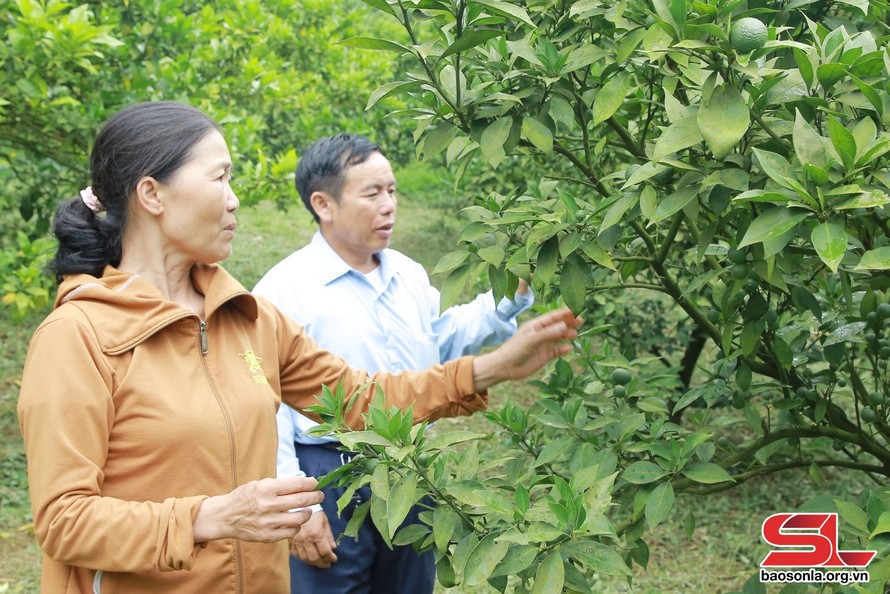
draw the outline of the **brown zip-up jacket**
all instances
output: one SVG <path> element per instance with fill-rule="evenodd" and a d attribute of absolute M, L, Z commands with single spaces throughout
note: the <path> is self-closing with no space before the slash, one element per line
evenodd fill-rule
<path fill-rule="evenodd" d="M 201 546 L 193 543 L 192 524 L 205 497 L 224 494 L 246 482 L 274 476 L 277 444 L 275 413 L 281 399 L 299 410 L 313 404 L 322 384 L 333 387 L 342 379 L 347 393 L 370 380 L 365 373 L 349 369 L 344 360 L 318 348 L 302 329 L 261 298 L 255 298 L 220 267 L 200 265 L 193 270 L 192 283 L 205 297 L 206 320 L 164 298 L 155 286 L 136 276 L 108 267 L 100 279 L 86 274 L 66 277 L 60 287 L 54 310 L 33 335 L 24 369 L 18 411 L 27 454 L 30 492 L 36 535 L 43 552 L 41 590 L 44 594 L 241 593 L 273 594 L 289 592 L 286 540 L 269 545 L 224 539 Z M 471 357 L 465 357 L 428 371 L 374 376 L 392 404 L 405 408 L 413 402 L 416 421 L 471 413 L 486 406 L 486 396 L 474 393 Z M 361 399 L 348 415 L 351 426 L 360 427 L 368 399 Z"/>

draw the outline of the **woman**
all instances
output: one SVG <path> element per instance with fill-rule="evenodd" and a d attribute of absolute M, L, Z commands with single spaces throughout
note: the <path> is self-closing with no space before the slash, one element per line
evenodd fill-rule
<path fill-rule="evenodd" d="M 91 157 L 92 186 L 59 208 L 53 230 L 60 242 L 54 264 L 60 284 L 54 312 L 36 329 L 25 365 L 18 411 L 29 463 L 29 482 L 36 534 L 43 550 L 42 591 L 49 593 L 288 592 L 287 543 L 309 516 L 307 511 L 290 511 L 320 502 L 314 479 L 302 477 L 275 478 L 276 410 L 281 400 L 299 410 L 311 405 L 322 384 L 344 383 L 347 395 L 368 381 L 380 383 L 390 403 L 404 408 L 413 403 L 416 422 L 475 412 L 486 406 L 485 389 L 499 381 L 527 376 L 555 356 L 567 353 L 580 321 L 565 309 L 532 320 L 499 349 L 478 357 L 468 357 L 422 372 L 367 377 L 318 347 L 264 299 L 255 298 L 216 264 L 230 255 L 239 201 L 230 186 L 232 163 L 219 127 L 199 110 L 174 102 L 156 102 L 133 105 L 110 118 L 96 139 Z M 351 425 L 359 427 L 368 401 L 362 399 L 347 416 Z"/>

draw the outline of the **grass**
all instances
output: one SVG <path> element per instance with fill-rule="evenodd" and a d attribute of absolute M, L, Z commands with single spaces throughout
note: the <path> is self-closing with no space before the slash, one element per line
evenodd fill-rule
<path fill-rule="evenodd" d="M 822 481 L 817 483 L 803 471 L 742 485 L 725 493 L 704 497 L 678 496 L 674 514 L 646 538 L 650 548 L 649 569 L 638 573 L 631 586 L 624 580 L 603 580 L 595 591 L 610 594 L 633 592 L 641 594 L 670 593 L 714 593 L 741 590 L 747 579 L 753 575 L 767 548 L 760 542 L 760 524 L 770 513 L 792 510 L 815 494 L 849 494 L 857 488 L 847 475 L 826 471 Z M 37 592 L 39 588 L 39 552 L 33 541 L 28 504 L 24 454 L 15 413 L 21 369 L 29 336 L 41 319 L 37 316 L 17 324 L 0 318 L 0 592 Z M 398 227 L 392 246 L 419 260 L 430 271 L 441 256 L 456 247 L 462 223 L 445 186 L 420 167 L 397 172 L 401 191 L 410 197 L 400 199 Z M 240 227 L 233 255 L 224 265 L 250 289 L 266 269 L 309 240 L 316 226 L 299 202 L 286 212 L 277 211 L 270 203 L 242 209 L 238 215 Z M 504 384 L 492 390 L 491 405 L 497 407 L 510 399 L 527 405 L 535 397 L 533 390 L 522 384 Z M 440 421 L 441 429 L 458 427 L 483 432 L 491 431 L 491 426 L 481 414 L 473 417 Z M 486 587 L 437 589 L 437 594 L 493 594 L 495 590 Z M 688 534 L 689 514 L 693 514 L 695 530 Z M 765 591 L 772 594 L 781 588 L 772 586 Z"/>

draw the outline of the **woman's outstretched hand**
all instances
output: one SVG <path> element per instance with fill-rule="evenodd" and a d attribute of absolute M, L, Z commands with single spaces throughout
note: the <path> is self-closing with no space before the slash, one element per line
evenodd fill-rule
<path fill-rule="evenodd" d="M 515 335 L 495 350 L 476 357 L 473 362 L 475 387 L 476 391 L 483 391 L 501 381 L 523 379 L 538 370 L 551 360 L 571 352 L 573 345 L 566 343 L 578 335 L 577 330 L 583 322 L 567 308 L 563 308 L 542 315 L 521 325 Z"/>

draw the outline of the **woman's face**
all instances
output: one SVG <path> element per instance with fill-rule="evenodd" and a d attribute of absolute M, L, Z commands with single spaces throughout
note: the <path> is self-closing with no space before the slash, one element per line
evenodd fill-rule
<path fill-rule="evenodd" d="M 190 262 L 213 263 L 226 259 L 232 252 L 232 241 L 237 225 L 234 213 L 239 206 L 239 201 L 230 185 L 232 164 L 226 142 L 218 131 L 212 130 L 193 147 L 189 158 L 169 180 L 160 184 L 159 191 L 164 207 L 159 221 L 170 250 L 186 257 Z"/>

